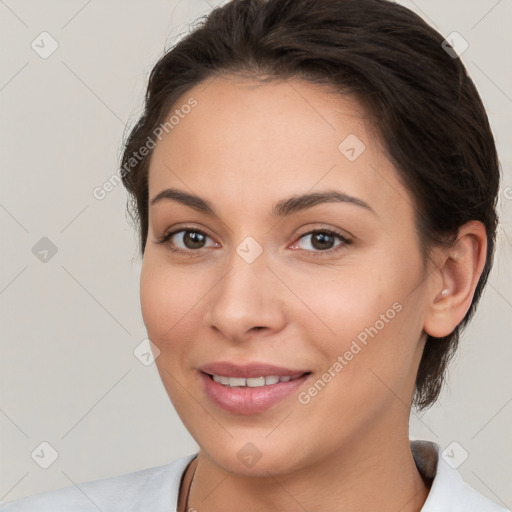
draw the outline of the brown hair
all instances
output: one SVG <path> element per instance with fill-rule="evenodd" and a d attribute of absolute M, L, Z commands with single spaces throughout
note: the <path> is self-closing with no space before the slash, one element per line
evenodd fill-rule
<path fill-rule="evenodd" d="M 445 50 L 442 36 L 412 11 L 389 0 L 234 0 L 211 11 L 192 31 L 161 57 L 152 70 L 147 89 L 144 112 L 127 137 L 121 164 L 122 181 L 130 195 L 127 207 L 140 232 L 140 253 L 144 254 L 148 230 L 148 171 L 152 150 L 144 157 L 134 158 L 163 122 L 178 98 L 199 83 L 209 78 L 236 73 L 261 80 L 300 78 L 329 87 L 342 94 L 353 93 L 365 108 L 402 182 L 414 198 L 417 230 L 425 262 L 432 247 L 451 244 L 456 237 L 458 228 L 470 220 L 480 220 L 485 226 L 487 237 L 487 259 L 470 307 L 464 318 L 451 334 L 440 339 L 428 336 L 417 375 L 413 404 L 421 410 L 430 407 L 439 396 L 445 376 L 446 367 L 458 344 L 460 333 L 473 315 L 488 277 L 492 263 L 498 222 L 496 208 L 500 177 L 499 163 L 492 132 L 479 94 L 457 54 Z"/>

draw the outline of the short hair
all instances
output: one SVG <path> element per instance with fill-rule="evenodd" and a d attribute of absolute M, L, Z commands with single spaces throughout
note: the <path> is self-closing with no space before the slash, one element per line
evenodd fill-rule
<path fill-rule="evenodd" d="M 498 221 L 496 209 L 500 178 L 499 163 L 494 139 L 482 101 L 460 58 L 444 41 L 444 37 L 412 11 L 389 0 L 232 0 L 199 19 L 197 25 L 158 60 L 150 73 L 143 112 L 126 139 L 121 160 L 122 181 L 129 194 L 127 209 L 140 234 L 140 253 L 144 254 L 148 230 L 148 173 L 152 150 L 143 158 L 133 159 L 133 154 L 146 144 L 157 127 L 161 125 L 178 98 L 198 84 L 210 78 L 235 74 L 263 81 L 296 78 L 323 85 L 341 95 L 353 94 L 363 107 L 390 160 L 397 169 L 400 181 L 413 196 L 416 227 L 424 263 L 433 247 L 449 247 L 455 241 L 459 227 L 471 220 L 481 221 L 485 227 L 487 239 L 486 262 L 467 313 L 451 334 L 438 338 L 428 335 L 417 373 L 412 404 L 420 410 L 427 409 L 437 400 L 444 382 L 447 366 L 458 345 L 460 334 L 474 313 L 491 269 Z"/>

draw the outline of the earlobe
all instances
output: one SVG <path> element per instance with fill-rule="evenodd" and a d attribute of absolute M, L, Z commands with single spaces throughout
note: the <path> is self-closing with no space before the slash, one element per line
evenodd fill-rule
<path fill-rule="evenodd" d="M 438 266 L 438 273 L 442 278 L 441 286 L 432 292 L 432 297 L 425 320 L 424 329 L 427 334 L 434 337 L 445 337 L 452 333 L 465 316 L 471 304 L 477 284 L 486 262 L 487 246 L 487 239 L 484 225 L 479 221 L 470 221 L 459 228 L 457 239 L 451 247 L 443 251 Z"/>

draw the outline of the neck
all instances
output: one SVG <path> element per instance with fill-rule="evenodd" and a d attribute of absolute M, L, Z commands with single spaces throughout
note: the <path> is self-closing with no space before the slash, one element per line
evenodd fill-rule
<path fill-rule="evenodd" d="M 372 440 L 368 439 L 347 443 L 348 447 L 325 458 L 291 473 L 271 475 L 267 477 L 253 477 L 231 473 L 218 466 L 202 452 L 198 454 L 193 484 L 190 490 L 188 509 L 194 509 L 204 512 L 234 512 L 242 509 L 248 512 L 264 509 L 270 511 L 291 512 L 299 509 L 308 510 L 321 510 L 327 512 L 361 512 L 374 509 L 383 512 L 389 511 L 414 512 L 420 511 L 430 490 L 417 470 L 410 448 L 408 430 L 399 434 L 378 436 Z"/>

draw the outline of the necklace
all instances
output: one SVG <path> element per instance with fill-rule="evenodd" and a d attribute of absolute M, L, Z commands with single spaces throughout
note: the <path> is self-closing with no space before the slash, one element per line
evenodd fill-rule
<path fill-rule="evenodd" d="M 190 483 L 188 486 L 185 499 L 185 504 L 184 511 L 182 512 L 189 512 L 189 500 L 190 492 L 194 478 L 196 473 L 197 465 L 197 457 L 193 462 L 194 468 Z"/>

